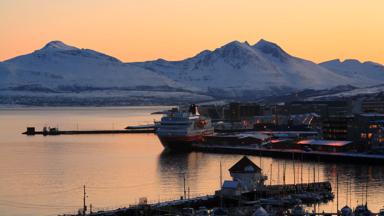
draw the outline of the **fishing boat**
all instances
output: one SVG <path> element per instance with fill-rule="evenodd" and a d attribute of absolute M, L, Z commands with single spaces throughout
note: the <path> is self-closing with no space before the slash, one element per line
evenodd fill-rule
<path fill-rule="evenodd" d="M 347 205 L 345 206 L 340 210 L 341 214 L 341 216 L 354 216 L 352 209 Z"/>
<path fill-rule="evenodd" d="M 175 108 L 165 113 L 165 114 L 157 124 L 157 128 L 156 133 L 163 146 L 167 149 L 174 150 L 189 150 L 192 144 L 199 143 L 203 142 L 205 136 L 213 135 L 214 131 L 214 127 L 213 127 L 210 119 L 199 114 L 198 109 L 196 105 L 191 105 L 188 111 L 183 111 L 179 109 Z"/>

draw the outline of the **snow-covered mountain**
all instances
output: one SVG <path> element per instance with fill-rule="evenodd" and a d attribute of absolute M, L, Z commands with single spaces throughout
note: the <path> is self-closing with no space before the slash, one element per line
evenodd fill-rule
<path fill-rule="evenodd" d="M 346 85 L 354 82 L 350 78 L 337 74 L 318 65 L 310 61 L 291 56 L 275 44 L 261 39 L 259 42 L 252 46 L 245 42 L 234 41 L 212 51 L 206 50 L 191 58 L 180 61 L 171 61 L 159 60 L 139 63 L 135 63 L 135 65 L 151 70 L 167 77 L 177 82 L 201 88 L 207 91 L 222 90 L 229 94 L 241 96 L 252 94 L 267 95 L 282 93 L 280 92 L 295 91 L 305 89 L 321 89 L 330 88 L 341 85 Z"/>
<path fill-rule="evenodd" d="M 259 99 L 265 97 L 270 97 L 299 94 L 317 96 L 324 94 L 340 93 L 358 88 L 365 88 L 375 85 L 384 84 L 384 65 L 369 62 L 361 63 L 355 60 L 347 60 L 343 62 L 335 60 L 318 64 L 290 55 L 276 44 L 265 40 L 261 40 L 252 46 L 246 42 L 234 41 L 212 51 L 206 50 L 193 57 L 179 61 L 168 61 L 161 59 L 153 61 L 130 63 L 124 63 L 114 57 L 88 49 L 82 49 L 67 45 L 59 41 L 48 42 L 44 47 L 29 54 L 16 57 L 0 63 L 0 102 L 13 103 L 21 103 L 26 100 L 28 104 L 39 104 L 45 101 L 56 101 L 55 104 L 83 103 L 89 105 L 93 103 L 98 104 L 108 103 L 117 104 L 130 104 L 144 101 L 148 104 L 167 103 L 207 101 L 217 99 Z"/>
<path fill-rule="evenodd" d="M 0 104 L 50 105 L 120 105 L 143 104 L 169 104 L 173 102 L 201 101 L 212 100 L 212 97 L 202 94 L 195 88 L 180 84 L 160 74 L 129 64 L 125 64 L 115 58 L 99 52 L 88 49 L 81 49 L 67 45 L 59 41 L 51 41 L 41 49 L 29 54 L 16 57 L 0 63 Z"/>
<path fill-rule="evenodd" d="M 341 61 L 338 59 L 328 61 L 326 62 L 320 63 L 320 65 L 343 76 L 349 77 L 353 77 L 353 79 L 358 81 L 364 86 L 369 86 L 376 85 L 384 83 L 384 65 L 368 61 L 366 62 L 361 62 L 357 60 L 353 59 L 348 59 L 344 61 Z"/>
<path fill-rule="evenodd" d="M 41 49 L 30 54 L 19 56 L 1 63 L 0 68 L 0 82 L 2 82 L 1 89 L 8 88 L 16 89 L 19 88 L 43 89 L 60 90 L 78 88 L 136 88 L 141 86 L 154 88 L 161 87 L 175 88 L 180 87 L 177 83 L 157 73 L 132 65 L 128 65 L 113 57 L 88 49 L 81 49 L 67 45 L 59 41 L 52 41 L 46 45 Z"/>

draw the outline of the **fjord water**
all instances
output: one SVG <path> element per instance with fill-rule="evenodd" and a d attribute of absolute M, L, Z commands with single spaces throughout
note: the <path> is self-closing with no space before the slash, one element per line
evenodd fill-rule
<path fill-rule="evenodd" d="M 165 152 L 155 134 L 78 135 L 42 136 L 26 136 L 21 134 L 29 125 L 40 129 L 44 126 L 58 126 L 61 130 L 88 129 L 121 129 L 129 125 L 147 124 L 159 119 L 161 115 L 150 115 L 151 112 L 165 109 L 165 107 L 119 107 L 97 108 L 0 108 L 0 215 L 53 215 L 76 212 L 82 206 L 83 192 L 82 186 L 86 184 L 87 204 L 92 204 L 94 210 L 116 208 L 136 203 L 140 197 L 146 197 L 152 202 L 179 198 L 183 193 L 183 176 L 186 175 L 186 184 L 191 196 L 210 194 L 219 188 L 220 160 L 223 168 L 223 179 L 230 179 L 227 169 L 243 156 L 200 153 L 175 154 Z M 384 165 L 372 165 L 344 163 L 302 162 L 296 161 L 296 182 L 313 181 L 313 168 L 315 167 L 316 179 L 331 181 L 336 194 L 336 177 L 339 172 L 339 208 L 346 204 L 346 188 L 350 181 L 352 189 L 351 205 L 355 207 L 357 203 L 365 202 L 365 185 L 368 184 L 368 206 L 376 213 L 384 204 Z M 272 184 L 282 183 L 283 171 L 283 164 L 286 163 L 287 183 L 293 183 L 293 164 L 290 160 L 251 156 L 252 160 L 263 168 L 265 174 L 270 175 L 272 163 Z M 336 200 L 320 206 L 320 210 L 336 212 Z"/>

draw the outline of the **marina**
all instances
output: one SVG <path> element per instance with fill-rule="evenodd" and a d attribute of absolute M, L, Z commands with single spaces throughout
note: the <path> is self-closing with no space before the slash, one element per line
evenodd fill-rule
<path fill-rule="evenodd" d="M 139 204 L 125 208 L 109 211 L 93 212 L 90 209 L 90 215 L 165 215 L 185 215 L 184 210 L 190 211 L 190 215 L 194 215 L 194 209 L 199 209 L 204 208 L 207 213 L 210 208 L 213 212 L 218 208 L 228 211 L 228 215 L 250 215 L 250 210 L 254 205 L 262 206 L 269 210 L 274 212 L 273 215 L 284 215 L 292 213 L 295 208 L 301 208 L 301 205 L 308 205 L 312 204 L 325 203 L 334 199 L 334 196 L 330 182 L 319 182 L 276 185 L 266 185 L 265 181 L 268 177 L 264 175 L 261 168 L 252 162 L 248 157 L 244 156 L 228 170 L 233 180 L 225 180 L 220 190 L 216 191 L 214 195 L 210 195 L 190 198 L 185 189 L 184 183 L 184 195 L 178 200 L 154 203 L 150 205 L 145 197 L 140 198 Z M 84 207 L 81 215 L 86 215 L 86 194 L 84 185 Z M 236 209 L 231 214 L 227 209 Z"/>
<path fill-rule="evenodd" d="M 126 216 L 135 215 L 183 215 L 182 213 L 183 209 L 189 208 L 198 209 L 202 207 L 208 209 L 212 209 L 221 205 L 227 206 L 228 209 L 248 209 L 255 205 L 279 207 L 281 211 L 285 211 L 289 208 L 293 208 L 295 205 L 302 204 L 313 204 L 317 202 L 326 202 L 333 199 L 333 195 L 329 196 L 323 195 L 329 193 L 330 189 L 330 185 L 328 182 L 303 184 L 291 185 L 280 185 L 268 186 L 262 191 L 255 193 L 249 193 L 243 194 L 241 199 L 222 199 L 219 194 L 215 195 L 209 195 L 198 197 L 154 203 L 144 203 L 123 208 L 107 211 L 93 212 L 89 214 L 98 216 L 107 215 L 122 215 Z M 277 187 L 279 190 L 279 195 L 289 196 L 289 195 L 297 197 L 311 196 L 317 198 L 308 198 L 302 202 L 298 199 L 286 198 L 271 198 L 273 195 L 276 196 L 273 191 L 276 191 Z M 314 213 L 318 215 L 324 215 L 324 213 Z M 246 215 L 244 214 L 232 214 L 229 215 Z M 258 200 L 253 200 L 256 196 Z M 311 190 L 311 194 L 307 193 Z"/>

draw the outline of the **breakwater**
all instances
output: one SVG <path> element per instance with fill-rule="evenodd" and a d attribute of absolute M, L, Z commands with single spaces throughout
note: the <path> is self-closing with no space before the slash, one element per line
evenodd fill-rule
<path fill-rule="evenodd" d="M 31 129 L 26 129 L 28 130 L 21 134 L 33 136 L 34 135 L 42 135 L 46 136 L 59 135 L 71 135 L 92 134 L 122 134 L 143 133 L 154 133 L 155 131 L 154 129 L 150 128 L 146 129 L 134 129 L 114 130 L 57 130 L 59 129 L 45 131 L 45 130 L 40 131 L 36 131 Z"/>

